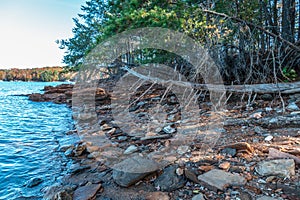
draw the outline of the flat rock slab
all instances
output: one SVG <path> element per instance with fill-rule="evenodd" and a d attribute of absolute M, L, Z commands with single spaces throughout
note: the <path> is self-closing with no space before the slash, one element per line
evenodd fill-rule
<path fill-rule="evenodd" d="M 154 183 L 156 188 L 160 189 L 162 191 L 168 191 L 168 192 L 176 190 L 183 187 L 186 183 L 187 181 L 183 175 L 179 176 L 176 173 L 176 169 L 179 167 L 175 165 L 176 166 L 170 166 L 164 169 L 164 172 L 156 179 Z"/>
<path fill-rule="evenodd" d="M 101 184 L 90 184 L 92 185 L 88 185 L 80 187 L 76 189 L 73 195 L 73 200 L 90 200 L 94 198 L 97 193 L 100 189 L 101 188 Z"/>
<path fill-rule="evenodd" d="M 140 156 L 134 156 L 136 157 L 128 158 L 119 163 L 113 167 L 113 175 L 112 175 L 115 182 L 119 185 L 124 187 L 128 187 L 133 184 L 144 178 L 146 176 L 158 170 L 159 169 L 159 165 L 154 161 Z"/>
<path fill-rule="evenodd" d="M 202 184 L 203 183 L 208 188 L 217 192 L 219 190 L 223 190 L 230 186 L 240 186 L 245 184 L 246 183 L 246 179 L 243 177 L 239 175 L 237 175 L 217 169 L 213 169 L 213 170 L 198 176 L 198 178 Z"/>
<path fill-rule="evenodd" d="M 275 160 L 263 161 L 259 163 L 258 163 L 255 169 L 257 173 L 261 175 L 262 176 L 269 176 L 274 175 L 284 177 L 290 177 L 291 175 L 295 175 L 295 163 L 293 159 L 279 159 Z"/>

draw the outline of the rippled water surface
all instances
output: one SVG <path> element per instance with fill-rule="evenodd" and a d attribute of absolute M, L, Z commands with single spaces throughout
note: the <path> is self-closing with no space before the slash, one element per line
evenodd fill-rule
<path fill-rule="evenodd" d="M 41 91 L 45 85 L 56 85 L 61 83 L 13 82 L 0 82 L 0 199 L 18 199 L 28 197 L 28 199 L 35 197 L 41 198 L 43 195 L 42 189 L 58 181 L 65 171 L 66 159 L 58 150 L 60 146 L 74 139 L 65 134 L 72 128 L 71 110 L 67 106 L 46 102 L 33 102 L 29 101 L 27 96 L 17 96 L 15 95 L 27 94 Z M 26 183 L 33 178 L 42 178 L 43 182 L 38 186 L 31 188 L 26 187 Z"/>

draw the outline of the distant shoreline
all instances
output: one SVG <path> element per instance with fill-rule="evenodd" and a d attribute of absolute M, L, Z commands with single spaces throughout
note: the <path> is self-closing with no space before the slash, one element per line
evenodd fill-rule
<path fill-rule="evenodd" d="M 23 69 L 16 68 L 6 69 L 0 69 L 0 81 L 15 81 L 34 82 L 56 82 L 74 81 L 77 71 L 73 68 L 75 67 L 64 67 L 56 66 L 54 67 L 33 68 Z"/>

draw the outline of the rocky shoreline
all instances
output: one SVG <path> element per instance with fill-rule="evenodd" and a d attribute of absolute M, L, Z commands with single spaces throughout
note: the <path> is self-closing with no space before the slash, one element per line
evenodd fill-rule
<path fill-rule="evenodd" d="M 60 104 L 66 104 L 70 106 L 71 106 L 72 102 L 72 96 L 73 84 L 60 84 L 62 85 L 54 86 L 45 86 L 44 89 L 44 93 L 42 94 L 38 93 L 28 94 L 29 100 L 37 102 L 52 102 Z"/>
<path fill-rule="evenodd" d="M 178 102 L 172 93 L 165 94 L 165 88 L 157 85 L 148 90 L 149 86 L 141 87 L 132 96 L 133 103 L 129 109 L 132 114 L 139 120 L 144 120 L 145 117 L 159 101 L 167 113 L 164 120 L 169 124 L 157 132 L 142 134 L 125 133 L 114 123 L 111 108 L 111 92 L 115 80 L 104 80 L 99 83 L 99 88 L 95 94 L 96 110 L 100 129 L 99 134 L 105 135 L 111 142 L 111 146 L 101 147 L 91 141 L 81 141 L 71 146 L 61 147 L 61 151 L 73 161 L 63 182 L 48 189 L 45 195 L 45 199 L 65 199 L 86 200 L 90 199 L 109 200 L 126 199 L 167 200 L 190 199 L 194 200 L 211 199 L 231 199 L 254 200 L 283 199 L 300 200 L 300 108 L 300 93 L 283 96 L 281 99 L 269 94 L 259 95 L 250 103 L 232 98 L 227 102 L 226 109 L 221 113 L 224 118 L 224 126 L 220 131 L 221 135 L 216 144 L 212 149 L 204 154 L 201 150 L 203 144 L 201 135 L 195 137 L 188 143 L 180 146 L 167 154 L 160 157 L 152 153 L 159 150 L 170 147 L 170 143 L 175 136 L 178 128 L 176 124 L 181 118 L 181 113 Z M 34 101 L 51 101 L 57 103 L 66 103 L 71 106 L 72 100 L 72 85 L 63 85 L 55 87 L 45 87 L 45 94 L 33 94 L 28 97 Z M 211 122 L 209 118 L 213 115 L 208 97 L 204 94 L 199 102 L 201 115 L 199 121 L 204 127 Z M 105 156 L 108 152 L 110 157 L 128 155 L 113 168 L 108 164 L 109 160 Z M 159 160 L 168 160 L 167 164 L 159 165 Z M 282 112 L 283 101 L 287 112 Z M 141 93 L 146 94 L 139 99 Z"/>

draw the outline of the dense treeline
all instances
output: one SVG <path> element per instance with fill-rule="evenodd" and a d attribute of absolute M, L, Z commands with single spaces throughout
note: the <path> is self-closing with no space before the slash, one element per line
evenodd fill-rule
<path fill-rule="evenodd" d="M 64 81 L 69 80 L 74 78 L 75 71 L 73 67 L 68 68 L 64 67 L 45 67 L 43 68 L 22 69 L 15 68 L 11 69 L 0 70 L 0 80 L 7 81 L 39 81 L 43 82 L 58 81 Z"/>
<path fill-rule="evenodd" d="M 65 64 L 80 66 L 84 61 L 85 56 L 98 44 L 110 37 L 125 30 L 142 27 L 163 27 L 179 31 L 187 34 L 207 48 L 218 66 L 225 82 L 229 84 L 262 83 L 278 81 L 293 81 L 300 78 L 300 0 L 216 0 L 141 0 L 89 0 L 82 8 L 83 13 L 74 19 L 75 25 L 73 29 L 74 37 L 57 41 L 62 49 L 66 49 L 64 60 Z M 150 49 L 132 53 L 128 60 L 128 54 L 121 57 L 121 64 L 132 65 L 149 62 L 162 62 L 169 65 L 180 65 L 180 69 L 190 70 L 189 64 L 176 56 L 162 51 L 155 51 Z M 162 53 L 164 59 L 160 56 Z"/>

